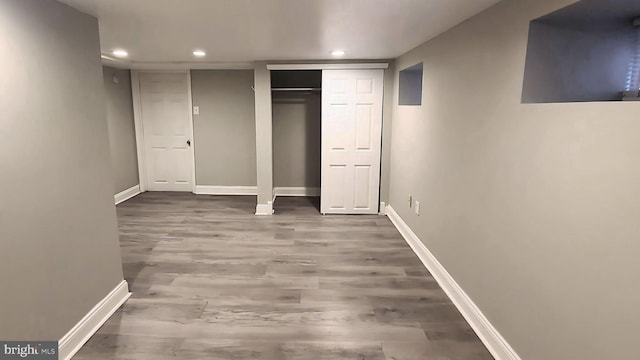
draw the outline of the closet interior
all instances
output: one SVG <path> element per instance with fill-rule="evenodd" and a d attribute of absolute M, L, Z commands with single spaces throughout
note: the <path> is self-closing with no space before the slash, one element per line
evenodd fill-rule
<path fill-rule="evenodd" d="M 273 159 L 273 181 L 275 202 L 274 207 L 278 210 L 278 197 L 287 196 L 307 196 L 314 197 L 314 204 L 319 205 L 321 178 L 321 104 L 322 70 L 271 70 L 272 105 Z"/>

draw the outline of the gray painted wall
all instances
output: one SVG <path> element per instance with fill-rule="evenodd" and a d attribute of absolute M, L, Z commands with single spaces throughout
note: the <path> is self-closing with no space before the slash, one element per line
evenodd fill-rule
<path fill-rule="evenodd" d="M 110 148 L 110 153 L 114 176 L 114 195 L 139 184 L 136 142 L 131 87 L 130 70 L 117 69 L 103 66 L 103 72 L 107 120 Z M 113 80 L 117 78 L 117 83 Z"/>
<path fill-rule="evenodd" d="M 193 105 L 200 107 L 200 115 L 194 115 L 194 139 L 196 167 L 196 184 L 215 186 L 256 186 L 256 138 L 254 92 L 251 88 L 254 80 L 253 70 L 192 70 L 191 74 Z"/>
<path fill-rule="evenodd" d="M 98 20 L 55 1 L 43 0 L 1 0 L 0 5 L 0 77 L 0 168 L 3 175 L 0 179 L 0 275 L 0 320 L 0 340 L 58 340 L 66 333 L 123 279 L 114 206 L 112 174 L 105 112 Z"/>
<path fill-rule="evenodd" d="M 424 86 L 422 107 L 394 107 L 391 173 L 391 204 L 522 357 L 527 360 L 577 359 L 586 360 L 637 358 L 637 324 L 640 320 L 640 289 L 636 285 L 638 272 L 640 200 L 640 103 L 609 102 L 605 103 L 520 104 L 529 26 L 530 21 L 573 2 L 568 0 L 507 0 L 402 56 L 396 62 L 397 70 L 424 61 Z M 409 193 L 421 202 L 421 215 L 416 217 L 406 203 Z"/>
<path fill-rule="evenodd" d="M 274 187 L 320 187 L 321 151 L 321 97 L 319 93 L 308 94 L 292 93 L 274 93 L 272 109 L 273 113 L 273 147 Z"/>
<path fill-rule="evenodd" d="M 380 193 L 380 201 L 389 204 L 390 180 L 391 146 L 394 102 L 397 98 L 394 95 L 394 80 L 396 75 L 395 70 L 395 60 L 387 61 L 389 64 L 389 68 L 385 70 L 384 77 L 383 113 L 382 143 L 381 156 L 381 170 Z"/>

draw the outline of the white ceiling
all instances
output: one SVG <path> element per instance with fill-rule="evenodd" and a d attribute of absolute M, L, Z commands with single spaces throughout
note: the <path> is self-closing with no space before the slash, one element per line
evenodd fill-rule
<path fill-rule="evenodd" d="M 76 8 L 99 18 L 102 53 L 107 55 L 115 48 L 127 49 L 131 61 L 143 63 L 198 62 L 248 62 L 260 60 L 323 60 L 332 58 L 330 51 L 343 48 L 346 52 L 344 59 L 387 59 L 396 57 L 489 7 L 500 0 L 60 0 Z M 204 49 L 208 55 L 202 59 L 195 59 L 191 52 L 195 49 Z"/>

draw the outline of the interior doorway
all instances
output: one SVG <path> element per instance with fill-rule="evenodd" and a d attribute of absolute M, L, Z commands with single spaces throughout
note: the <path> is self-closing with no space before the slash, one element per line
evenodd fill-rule
<path fill-rule="evenodd" d="M 312 70 L 271 70 L 274 204 L 277 210 L 276 198 L 280 196 L 298 196 L 319 197 L 319 211 L 323 214 L 377 214 L 379 210 L 381 149 L 382 143 L 382 112 L 384 69 L 332 69 Z"/>
<path fill-rule="evenodd" d="M 319 209 L 319 203 L 321 176 L 321 104 L 322 70 L 280 70 L 282 71 L 271 71 L 272 107 L 273 165 L 273 176 L 274 198 L 295 196 L 302 197 L 309 197 L 309 201 Z M 276 209 L 283 202 L 273 201 Z"/>
<path fill-rule="evenodd" d="M 136 130 L 137 136 L 141 191 L 177 191 L 194 192 L 194 177 L 193 127 L 191 111 L 190 77 L 188 72 L 140 72 L 132 73 L 132 84 L 134 100 L 134 108 L 136 108 Z"/>

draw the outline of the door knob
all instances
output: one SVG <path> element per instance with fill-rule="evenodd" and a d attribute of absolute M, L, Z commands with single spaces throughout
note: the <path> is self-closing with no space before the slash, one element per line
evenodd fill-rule
<path fill-rule="evenodd" d="M 186 140 L 188 141 L 186 142 L 188 146 L 191 146 L 191 141 L 190 140 Z"/>

